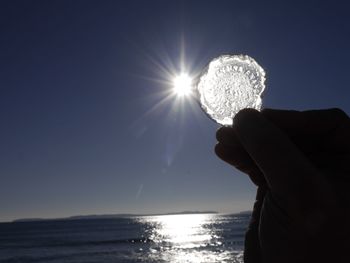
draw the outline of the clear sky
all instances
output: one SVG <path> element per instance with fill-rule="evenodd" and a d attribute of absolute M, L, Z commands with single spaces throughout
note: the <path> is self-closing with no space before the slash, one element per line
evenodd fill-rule
<path fill-rule="evenodd" d="M 194 1 L 129 1 L 1 1 L 0 6 L 0 222 L 25 217 L 55 217 L 82 214 L 119 213 L 152 213 L 188 210 L 214 210 L 224 212 L 235 212 L 251 209 L 255 188 L 245 176 L 222 162 L 214 154 L 216 124 L 207 118 L 200 108 L 189 101 L 175 103 L 175 98 L 159 103 L 170 90 L 168 73 L 180 72 L 182 56 L 186 69 L 192 74 L 201 70 L 210 59 L 222 54 L 247 54 L 255 58 L 267 71 L 267 89 L 264 101 L 264 107 L 302 110 L 320 108 L 339 107 L 350 114 L 350 87 L 349 82 L 350 62 L 350 7 L 347 1 Z"/>

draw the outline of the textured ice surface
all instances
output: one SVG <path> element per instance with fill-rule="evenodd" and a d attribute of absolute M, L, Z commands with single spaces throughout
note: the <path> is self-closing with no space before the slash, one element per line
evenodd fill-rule
<path fill-rule="evenodd" d="M 199 94 L 199 98 L 202 109 L 213 119 L 218 123 L 222 125 L 232 125 L 233 118 L 238 111 L 245 108 L 252 108 L 260 110 L 262 103 L 261 97 L 265 87 L 265 73 L 262 67 L 258 65 L 254 59 L 245 55 L 224 55 L 212 60 L 199 78 L 197 86 L 197 91 Z"/>

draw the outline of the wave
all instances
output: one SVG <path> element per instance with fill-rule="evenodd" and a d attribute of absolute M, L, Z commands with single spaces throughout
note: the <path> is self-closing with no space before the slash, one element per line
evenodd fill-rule
<path fill-rule="evenodd" d="M 111 255 L 116 259 L 122 259 L 130 255 L 118 252 L 118 254 L 112 251 L 96 251 L 92 252 L 84 252 L 76 253 L 60 254 L 56 254 L 45 256 L 37 256 L 31 255 L 33 256 L 27 255 L 28 256 L 20 255 L 14 256 L 4 259 L 0 261 L 2 263 L 29 263 L 36 262 L 34 263 L 44 262 L 44 263 L 53 261 L 54 262 L 61 262 L 59 263 L 68 262 L 88 262 L 88 259 L 99 257 L 102 258 L 106 256 Z"/>
<path fill-rule="evenodd" d="M 39 248 L 61 247 L 70 247 L 89 246 L 110 245 L 127 244 L 150 243 L 154 243 L 154 241 L 149 238 L 143 237 L 139 238 L 122 239 L 106 240 L 99 240 L 93 241 L 95 240 L 75 241 L 55 241 L 43 243 L 39 243 L 22 245 L 17 245 L 13 246 L 11 245 L 5 246 L 7 245 L 3 245 L 0 249 L 17 248 L 36 248 L 41 247 Z"/>

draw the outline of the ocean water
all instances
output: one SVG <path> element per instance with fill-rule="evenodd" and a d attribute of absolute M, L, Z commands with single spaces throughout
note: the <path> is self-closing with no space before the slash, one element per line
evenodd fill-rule
<path fill-rule="evenodd" d="M 69 263 L 83 262 L 110 263 L 123 262 L 127 263 L 136 262 L 170 262 L 174 263 L 187 262 L 208 262 L 212 263 L 219 262 L 242 262 L 242 255 L 244 235 L 249 219 L 249 215 L 191 214 L 176 215 L 146 216 L 109 219 L 89 219 L 4 223 L 0 224 L 0 263 L 28 262 Z"/>

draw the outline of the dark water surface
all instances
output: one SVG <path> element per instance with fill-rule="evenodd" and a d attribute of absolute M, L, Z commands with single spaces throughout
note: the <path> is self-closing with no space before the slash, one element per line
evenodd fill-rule
<path fill-rule="evenodd" d="M 195 262 L 242 262 L 242 256 L 244 233 L 249 219 L 249 215 L 191 214 L 184 215 L 170 215 L 134 217 L 111 219 L 91 219 L 29 222 L 0 223 L 0 263 L 24 262 L 47 262 L 51 263 L 86 262 L 114 263 L 119 262 Z"/>

